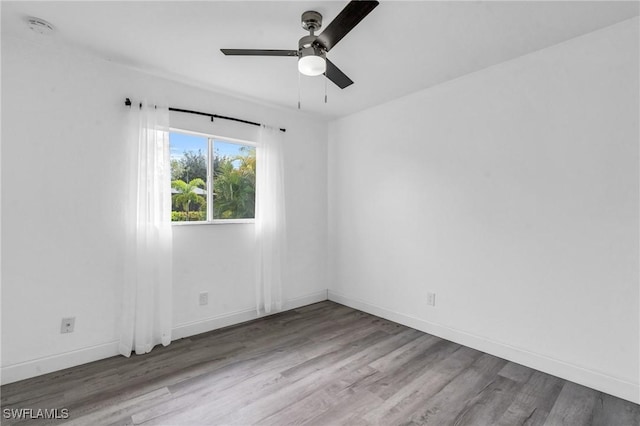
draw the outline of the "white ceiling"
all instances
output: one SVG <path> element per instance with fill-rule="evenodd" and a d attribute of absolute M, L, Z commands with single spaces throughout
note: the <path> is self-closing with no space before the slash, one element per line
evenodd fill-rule
<path fill-rule="evenodd" d="M 323 14 L 325 27 L 347 3 L 329 1 L 248 2 L 244 1 L 110 2 L 16 2 L 2 1 L 2 34 L 34 39 L 38 37 L 25 24 L 26 16 L 35 16 L 51 22 L 56 28 L 52 42 L 87 51 L 104 58 L 187 82 L 296 110 L 298 95 L 298 77 L 296 59 L 284 57 L 226 57 L 220 53 L 219 48 L 249 48 L 296 49 L 298 39 L 307 33 L 300 27 L 300 14 L 306 10 L 316 10 Z M 638 15 L 639 2 L 530 2 L 518 1 L 494 2 L 384 1 L 329 53 L 328 57 L 356 83 L 342 91 L 328 82 L 328 103 L 324 104 L 325 78 L 301 76 L 302 109 L 327 119 L 343 116 L 575 37 Z"/>

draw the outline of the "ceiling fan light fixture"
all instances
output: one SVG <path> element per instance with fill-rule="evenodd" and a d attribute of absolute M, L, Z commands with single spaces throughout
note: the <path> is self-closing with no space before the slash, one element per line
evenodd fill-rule
<path fill-rule="evenodd" d="M 299 72 L 305 75 L 310 76 L 317 76 L 325 73 L 326 69 L 326 59 L 322 56 L 308 55 L 300 58 L 298 62 L 298 68 Z"/>
<path fill-rule="evenodd" d="M 326 53 L 323 48 L 315 43 L 317 37 L 313 36 L 305 36 L 299 40 L 298 63 L 298 69 L 300 73 L 309 76 L 317 76 L 323 74 L 326 70 Z"/>

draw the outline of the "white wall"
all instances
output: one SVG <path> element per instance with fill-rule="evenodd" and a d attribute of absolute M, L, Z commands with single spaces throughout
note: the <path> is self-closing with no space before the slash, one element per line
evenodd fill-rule
<path fill-rule="evenodd" d="M 3 36 L 2 45 L 2 383 L 117 354 L 118 318 L 123 268 L 123 220 L 121 209 L 126 185 L 122 131 L 128 110 L 124 105 L 125 96 L 137 101 L 145 97 L 177 107 L 218 113 L 287 128 L 285 143 L 285 165 L 287 196 L 289 267 L 283 292 L 287 308 L 326 299 L 327 203 L 327 125 L 302 114 L 276 109 L 170 81 L 76 53 L 54 45 L 44 46 Z M 174 226 L 174 337 L 180 337 L 254 317 L 253 224 Z M 173 118 L 171 123 L 189 121 L 215 134 L 247 136 L 247 127 L 218 120 L 213 126 L 206 117 Z M 76 316 L 75 333 L 59 334 L 61 317 Z M 209 306 L 198 307 L 198 292 L 209 291 Z"/>
<path fill-rule="evenodd" d="M 329 230 L 330 298 L 639 403 L 639 279 L 638 18 L 604 29 L 330 123 L 329 137 Z M 427 292 L 436 292 L 436 307 L 426 306 Z"/>

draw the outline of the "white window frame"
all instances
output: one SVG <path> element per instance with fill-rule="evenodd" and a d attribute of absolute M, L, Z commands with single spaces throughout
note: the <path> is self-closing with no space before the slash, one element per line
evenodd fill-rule
<path fill-rule="evenodd" d="M 215 146 L 214 138 L 222 141 L 238 145 L 256 147 L 256 142 L 216 135 L 178 128 L 169 127 L 169 133 L 180 133 L 207 138 L 207 220 L 203 221 L 171 221 L 172 225 L 179 226 L 208 225 L 235 224 L 251 224 L 255 223 L 255 218 L 237 219 L 208 219 L 213 217 L 213 198 L 212 194 L 213 188 L 213 167 L 214 159 L 213 155 L 215 151 L 214 144 Z"/>

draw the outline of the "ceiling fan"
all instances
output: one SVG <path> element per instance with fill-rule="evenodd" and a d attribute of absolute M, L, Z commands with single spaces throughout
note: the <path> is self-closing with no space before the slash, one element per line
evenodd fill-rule
<path fill-rule="evenodd" d="M 322 15 L 315 11 L 307 11 L 302 14 L 302 27 L 311 33 L 298 41 L 298 50 L 251 49 L 221 49 L 222 53 L 226 55 L 253 56 L 282 56 L 298 58 L 298 69 L 300 73 L 310 76 L 324 75 L 343 90 L 354 82 L 330 61 L 326 58 L 326 54 L 363 19 L 378 5 L 379 1 L 352 0 L 325 29 L 319 36 L 314 33 L 322 27 Z"/>

